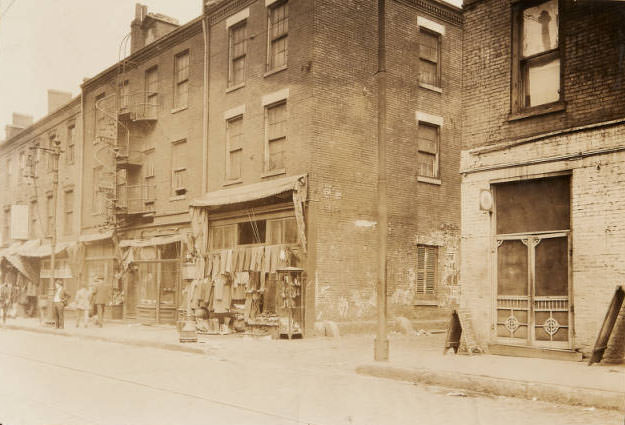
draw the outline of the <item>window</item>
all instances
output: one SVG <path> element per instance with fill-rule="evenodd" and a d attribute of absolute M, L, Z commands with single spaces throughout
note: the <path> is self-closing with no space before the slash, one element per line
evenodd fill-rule
<path fill-rule="evenodd" d="M 46 225 L 47 232 L 47 236 L 50 237 L 53 235 L 55 222 L 54 224 L 54 208 L 53 197 L 51 194 L 46 196 L 47 203 L 46 201 L 47 223 L 47 227 Z"/>
<path fill-rule="evenodd" d="M 417 245 L 417 268 L 416 291 L 416 295 L 434 295 L 436 286 L 437 272 L 437 246 Z"/>
<path fill-rule="evenodd" d="M 188 104 L 189 74 L 189 52 L 186 51 L 175 56 L 175 60 L 174 79 L 175 83 L 174 92 L 174 108 L 185 108 Z"/>
<path fill-rule="evenodd" d="M 298 240 L 296 219 L 292 216 L 287 218 L 267 220 L 268 234 L 268 244 L 272 245 L 283 244 L 295 244 Z"/>
<path fill-rule="evenodd" d="M 216 250 L 221 249 L 230 249 L 234 247 L 235 243 L 236 225 L 224 225 L 220 226 L 215 226 L 211 227 L 212 242 L 211 243 L 212 249 Z"/>
<path fill-rule="evenodd" d="M 147 196 L 144 201 L 144 204 L 154 204 L 155 199 L 151 195 L 155 193 L 155 148 L 144 151 L 144 170 L 145 192 Z"/>
<path fill-rule="evenodd" d="M 255 221 L 248 221 L 242 222 L 237 224 L 238 241 L 238 245 L 261 244 L 265 243 L 266 239 L 266 220 L 259 220 Z"/>
<path fill-rule="evenodd" d="M 146 71 L 145 76 L 145 118 L 155 118 L 157 114 L 158 102 L 158 67 L 152 67 Z"/>
<path fill-rule="evenodd" d="M 103 199 L 103 195 L 101 191 L 101 181 L 103 177 L 102 173 L 103 169 L 101 165 L 93 169 L 92 205 L 91 206 L 92 213 L 98 214 L 103 212 L 104 203 Z"/>
<path fill-rule="evenodd" d="M 32 153 L 33 157 L 33 167 L 32 174 L 33 172 L 33 177 L 37 177 L 38 175 L 38 170 L 41 157 L 40 143 L 38 142 L 34 145 Z"/>
<path fill-rule="evenodd" d="M 49 173 L 53 172 L 56 168 L 57 169 L 56 165 L 57 155 L 54 154 L 53 151 L 54 150 L 56 145 L 55 144 L 56 134 L 51 134 L 49 137 L 48 149 L 51 151 L 47 151 L 47 169 Z"/>
<path fill-rule="evenodd" d="M 419 121 L 418 124 L 418 156 L 417 160 L 418 172 L 418 176 L 434 178 L 439 178 L 439 127 L 430 123 Z"/>
<path fill-rule="evenodd" d="M 549 0 L 541 2 L 534 1 L 524 8 L 518 7 L 514 9 L 513 38 L 512 107 L 513 111 L 518 111 L 524 109 L 559 101 L 561 96 L 559 41 L 559 16 L 557 0 Z"/>
<path fill-rule="evenodd" d="M 30 204 L 30 208 L 29 212 L 30 216 L 30 238 L 34 239 L 38 238 L 39 230 L 37 217 L 38 219 L 38 204 L 36 200 L 32 200 Z"/>
<path fill-rule="evenodd" d="M 172 196 L 180 196 L 186 194 L 186 151 L 187 147 L 186 140 L 183 140 L 172 143 L 172 151 L 171 181 Z"/>
<path fill-rule="evenodd" d="M 68 236 L 73 234 L 73 220 L 74 198 L 74 194 L 73 190 L 69 190 L 64 192 L 64 223 L 63 227 L 64 231 L 64 235 Z"/>
<path fill-rule="evenodd" d="M 265 165 L 265 171 L 281 170 L 285 169 L 285 154 L 287 130 L 287 118 L 286 101 L 271 105 L 265 107 L 266 127 Z"/>
<path fill-rule="evenodd" d="M 26 166 L 26 159 L 24 150 L 19 152 L 18 161 L 18 175 L 17 177 L 18 183 L 22 183 L 24 178 Z"/>
<path fill-rule="evenodd" d="M 67 129 L 67 146 L 65 156 L 67 165 L 73 164 L 75 159 L 75 143 L 76 129 L 74 124 L 70 124 Z"/>
<path fill-rule="evenodd" d="M 125 80 L 119 83 L 119 107 L 121 111 L 123 111 L 127 109 L 129 105 L 130 96 L 129 87 L 129 80 Z"/>
<path fill-rule="evenodd" d="M 243 116 L 242 115 L 226 120 L 226 147 L 227 151 L 226 166 L 226 178 L 230 180 L 235 180 L 241 178 L 241 162 L 243 153 L 242 148 L 242 139 L 243 133 L 242 128 L 243 120 Z"/>
<path fill-rule="evenodd" d="M 438 87 L 440 87 L 440 50 L 441 38 L 440 34 L 421 28 L 419 32 L 420 43 L 419 44 L 419 56 L 420 60 L 419 67 L 419 82 Z"/>
<path fill-rule="evenodd" d="M 247 28 L 246 21 L 243 21 L 229 28 L 229 54 L 230 58 L 229 63 L 229 86 L 235 86 L 243 83 L 245 79 L 246 53 L 247 53 Z"/>
<path fill-rule="evenodd" d="M 8 189 L 12 187 L 13 179 L 13 162 L 9 157 L 6 161 L 6 181 L 8 185 Z"/>
<path fill-rule="evenodd" d="M 288 36 L 288 5 L 287 1 L 280 1 L 273 4 L 268 10 L 268 61 L 267 65 L 268 71 L 287 66 Z"/>
<path fill-rule="evenodd" d="M 10 208 L 6 207 L 4 210 L 3 219 L 2 239 L 2 243 L 5 245 L 9 243 L 10 237 Z"/>

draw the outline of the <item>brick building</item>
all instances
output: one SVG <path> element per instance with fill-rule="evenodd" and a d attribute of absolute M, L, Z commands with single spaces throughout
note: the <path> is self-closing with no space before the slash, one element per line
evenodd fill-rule
<path fill-rule="evenodd" d="M 623 141 L 625 108 L 623 61 L 625 56 L 624 5 L 617 2 L 559 0 L 516 2 L 492 0 L 465 1 L 465 20 L 463 69 L 462 236 L 462 298 L 464 306 L 472 312 L 476 334 L 482 343 L 498 349 L 504 346 L 590 351 L 616 285 L 622 283 L 625 246 L 623 185 L 625 160 Z"/>
<path fill-rule="evenodd" d="M 77 238 L 85 263 L 79 278 L 86 282 L 101 274 L 114 293 L 123 295 L 123 316 L 144 321 L 173 322 L 184 307 L 185 295 L 194 290 L 184 262 L 204 265 L 200 280 L 216 281 L 226 271 L 216 258 L 226 255 L 230 278 L 224 287 L 239 286 L 241 279 L 257 281 L 258 313 L 274 312 L 279 301 L 276 269 L 287 266 L 302 268 L 307 283 L 300 297 L 304 302 L 304 331 L 311 331 L 316 321 L 339 321 L 344 331 L 373 328 L 376 308 L 377 214 L 378 18 L 376 5 L 369 1 L 227 0 L 205 3 L 203 16 L 183 25 L 138 5 L 128 41 L 131 54 L 82 84 L 81 114 L 76 120 L 81 129 L 80 170 L 75 176 L 80 234 Z M 462 10 L 437 0 L 387 0 L 386 5 L 386 122 L 383 135 L 387 148 L 386 174 L 388 189 L 388 290 L 390 315 L 421 319 L 442 318 L 457 279 L 459 243 Z M 231 259 L 254 252 L 262 257 L 253 268 Z M 232 292 L 233 304 L 246 303 L 246 294 Z M 251 269 L 246 278 L 236 272 Z"/>
<path fill-rule="evenodd" d="M 81 96 L 72 99 L 71 94 L 48 90 L 48 115 L 33 123 L 32 117 L 14 114 L 13 123 L 5 128 L 6 138 L 0 145 L 1 181 L 0 202 L 2 206 L 2 239 L 0 255 L 3 273 L 9 274 L 9 280 L 18 285 L 31 296 L 40 296 L 45 300 L 51 275 L 50 263 L 51 247 L 50 242 L 52 234 L 56 231 L 56 277 L 64 280 L 66 289 L 71 295 L 77 290 L 79 271 L 71 266 L 70 258 L 79 236 L 80 184 L 82 141 Z M 60 142 L 61 152 L 57 162 L 51 153 L 56 141 Z M 55 194 L 53 182 L 56 168 L 58 171 L 58 187 Z"/>

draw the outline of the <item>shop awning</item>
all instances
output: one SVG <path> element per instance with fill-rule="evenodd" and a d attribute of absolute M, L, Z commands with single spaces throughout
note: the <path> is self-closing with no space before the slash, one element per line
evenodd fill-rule
<path fill-rule="evenodd" d="M 29 240 L 25 242 L 19 247 L 14 251 L 18 255 L 27 256 L 31 253 L 36 251 L 40 246 L 42 242 L 38 239 L 32 239 L 34 240 Z"/>
<path fill-rule="evenodd" d="M 110 239 L 112 238 L 113 232 L 112 230 L 108 230 L 110 231 L 102 232 L 103 233 L 85 234 L 80 236 L 79 239 L 80 242 L 88 243 L 89 242 L 95 242 Z"/>
<path fill-rule="evenodd" d="M 145 247 L 168 244 L 183 241 L 186 236 L 183 232 L 180 234 L 164 236 L 159 236 L 147 239 L 135 239 L 121 240 L 119 244 L 119 248 L 138 247 Z"/>
<path fill-rule="evenodd" d="M 296 191 L 306 184 L 306 175 L 299 175 L 297 176 L 291 176 L 263 182 L 220 190 L 208 193 L 202 197 L 194 200 L 190 204 L 191 207 L 216 207 L 246 202 L 263 199 L 289 192 Z"/>

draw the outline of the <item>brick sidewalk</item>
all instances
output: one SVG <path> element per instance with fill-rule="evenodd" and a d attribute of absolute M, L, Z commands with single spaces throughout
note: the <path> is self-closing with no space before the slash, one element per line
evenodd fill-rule
<path fill-rule="evenodd" d="M 200 354 L 237 361 L 255 361 L 313 370 L 320 368 L 331 369 L 339 373 L 357 373 L 379 377 L 442 386 L 464 391 L 479 392 L 502 396 L 526 398 L 568 404 L 621 410 L 625 408 L 625 366 L 588 365 L 584 362 L 579 362 L 485 355 L 466 355 L 442 354 L 445 334 L 414 336 L 390 334 L 390 360 L 386 362 L 373 362 L 373 335 L 350 335 L 335 339 L 323 337 L 298 340 L 272 340 L 267 337 L 254 337 L 238 334 L 226 335 L 200 335 L 198 343 L 179 343 L 175 326 L 148 326 L 120 321 L 107 321 L 103 328 L 75 328 L 72 321 L 63 331 L 43 326 L 35 319 L 13 319 L 1 328 L 82 338 L 93 340 Z"/>

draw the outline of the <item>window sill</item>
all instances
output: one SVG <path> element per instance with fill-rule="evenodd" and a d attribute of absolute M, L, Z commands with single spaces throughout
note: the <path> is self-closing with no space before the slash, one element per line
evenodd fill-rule
<path fill-rule="evenodd" d="M 181 107 L 175 108 L 171 110 L 171 113 L 174 114 L 185 110 L 188 109 L 188 106 L 183 106 Z"/>
<path fill-rule="evenodd" d="M 175 201 L 182 200 L 186 199 L 186 194 L 182 195 L 173 196 L 169 197 L 169 201 Z"/>
<path fill-rule="evenodd" d="M 557 102 L 526 109 L 518 112 L 510 113 L 507 120 L 510 122 L 532 117 L 537 116 L 543 115 L 566 110 L 566 105 L 564 101 Z"/>
<path fill-rule="evenodd" d="M 443 91 L 441 87 L 425 83 L 421 82 L 419 82 L 419 87 L 436 92 L 442 94 Z"/>
<path fill-rule="evenodd" d="M 222 186 L 225 186 L 223 187 L 239 184 L 243 182 L 241 179 L 238 179 L 234 180 L 228 180 L 223 183 Z"/>
<path fill-rule="evenodd" d="M 282 168 L 284 169 L 280 169 L 267 171 L 262 174 L 261 173 L 261 178 L 265 178 L 274 176 L 279 175 L 286 174 L 286 169 Z"/>
<path fill-rule="evenodd" d="M 234 86 L 228 87 L 225 89 L 225 93 L 229 93 L 237 90 L 241 88 L 245 87 L 245 82 L 239 84 Z"/>
<path fill-rule="evenodd" d="M 274 69 L 268 71 L 264 73 L 263 77 L 267 77 L 280 72 L 287 69 L 288 68 L 287 65 L 284 65 L 284 66 Z"/>
<path fill-rule="evenodd" d="M 421 182 L 436 185 L 441 185 L 442 183 L 440 179 L 422 176 L 418 176 L 417 179 L 418 182 Z"/>

